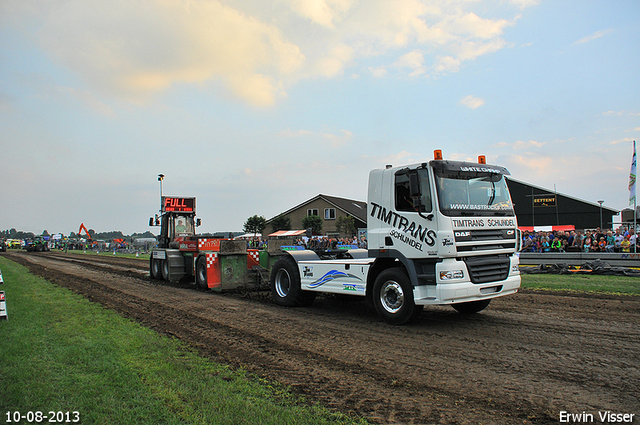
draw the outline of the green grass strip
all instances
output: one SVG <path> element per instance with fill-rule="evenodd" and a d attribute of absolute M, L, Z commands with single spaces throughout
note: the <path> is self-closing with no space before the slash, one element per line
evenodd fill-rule
<path fill-rule="evenodd" d="M 71 412 L 78 411 L 82 424 L 338 424 L 367 423 L 362 420 L 339 414 L 334 414 L 318 406 L 309 406 L 280 386 L 229 368 L 202 357 L 177 340 L 160 335 L 66 289 L 57 287 L 31 273 L 24 267 L 0 257 L 0 269 L 5 282 L 0 289 L 5 292 L 8 320 L 0 320 L 0 421 L 7 424 L 7 412 Z"/>
<path fill-rule="evenodd" d="M 565 291 L 625 295 L 640 295 L 640 278 L 636 277 L 592 275 L 581 274 L 569 275 L 545 274 L 522 274 L 522 288 L 528 289 Z"/>

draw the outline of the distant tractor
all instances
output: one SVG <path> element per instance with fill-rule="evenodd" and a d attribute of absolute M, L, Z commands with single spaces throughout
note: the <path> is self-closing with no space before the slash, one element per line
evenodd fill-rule
<path fill-rule="evenodd" d="M 34 238 L 26 241 L 25 248 L 28 252 L 39 252 L 50 251 L 49 243 L 50 237 L 48 236 L 41 235 Z"/>

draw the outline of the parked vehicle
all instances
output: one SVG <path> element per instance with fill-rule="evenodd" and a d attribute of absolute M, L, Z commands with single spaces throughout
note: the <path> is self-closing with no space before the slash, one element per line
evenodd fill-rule
<path fill-rule="evenodd" d="M 50 251 L 49 240 L 50 242 L 50 236 L 41 235 L 40 236 L 36 236 L 32 239 L 27 239 L 25 242 L 25 249 L 29 252 L 37 252 Z"/>

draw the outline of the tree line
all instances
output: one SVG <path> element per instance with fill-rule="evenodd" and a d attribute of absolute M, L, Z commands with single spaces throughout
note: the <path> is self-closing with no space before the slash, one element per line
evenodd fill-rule
<path fill-rule="evenodd" d="M 126 241 L 131 241 L 138 238 L 154 238 L 157 236 L 149 231 L 142 233 L 134 233 L 131 235 L 125 235 L 120 231 L 101 232 L 97 233 L 92 229 L 88 229 L 89 236 L 94 240 L 101 240 L 110 241 L 116 239 L 122 239 Z M 0 231 L 0 238 L 7 239 L 31 239 L 36 236 L 34 233 L 30 232 L 19 231 L 14 228 L 8 230 Z M 67 237 L 71 239 L 86 239 L 86 235 L 80 235 L 72 231 Z M 47 230 L 45 230 L 39 235 L 47 236 L 51 236 Z"/>

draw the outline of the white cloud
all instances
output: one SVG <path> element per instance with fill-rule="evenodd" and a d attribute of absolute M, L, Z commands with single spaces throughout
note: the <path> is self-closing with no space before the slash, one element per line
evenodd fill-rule
<path fill-rule="evenodd" d="M 79 0 L 69 0 L 50 12 L 39 34 L 43 45 L 64 64 L 79 71 L 86 79 L 106 91 L 139 101 L 178 82 L 195 83 L 220 79 L 238 96 L 251 103 L 262 105 L 273 103 L 279 91 L 279 83 L 283 77 L 296 71 L 303 65 L 305 58 L 296 45 L 284 39 L 280 30 L 219 2 L 192 1 L 188 3 L 168 0 L 130 2 L 90 2 Z"/>
<path fill-rule="evenodd" d="M 382 78 L 386 76 L 388 71 L 385 67 L 382 66 L 374 68 L 370 67 L 369 70 L 374 78 Z"/>
<path fill-rule="evenodd" d="M 438 57 L 436 63 L 433 68 L 435 73 L 440 74 L 444 74 L 450 72 L 458 72 L 462 61 L 451 56 L 446 56 L 444 57 Z"/>
<path fill-rule="evenodd" d="M 317 24 L 327 27 L 334 27 L 334 22 L 342 17 L 353 5 L 356 2 L 352 0 L 290 0 L 290 4 L 292 9 L 301 16 L 306 18 Z"/>
<path fill-rule="evenodd" d="M 592 41 L 605 35 L 614 30 L 610 29 L 606 29 L 608 30 L 604 30 L 598 31 L 581 39 L 574 42 L 574 45 L 586 43 Z"/>
<path fill-rule="evenodd" d="M 485 101 L 472 95 L 469 95 L 461 99 L 460 103 L 465 106 L 472 109 L 476 109 L 483 105 L 484 105 Z"/>
<path fill-rule="evenodd" d="M 450 33 L 464 36 L 465 37 L 473 37 L 488 40 L 502 35 L 504 28 L 515 24 L 504 19 L 493 20 L 482 18 L 474 13 L 467 13 L 459 16 L 454 16 L 442 24 L 442 27 Z"/>
<path fill-rule="evenodd" d="M 415 50 L 401 56 L 398 60 L 393 63 L 393 66 L 400 69 L 407 68 L 411 71 L 409 74 L 410 77 L 417 76 L 425 73 L 424 58 L 423 54 L 420 50 Z"/>
<path fill-rule="evenodd" d="M 455 52 L 459 61 L 465 61 L 474 60 L 479 57 L 486 54 L 493 53 L 507 46 L 507 41 L 497 38 L 486 42 L 482 41 L 465 40 L 456 45 L 451 46 L 451 50 Z"/>
<path fill-rule="evenodd" d="M 513 143 L 513 148 L 516 149 L 527 149 L 533 147 L 539 148 L 545 145 L 547 143 L 545 142 L 539 142 L 532 140 L 528 140 L 530 141 L 517 141 Z"/>
<path fill-rule="evenodd" d="M 322 133 L 321 135 L 323 139 L 329 142 L 332 148 L 338 148 L 344 146 L 353 139 L 353 135 L 351 131 L 346 130 L 342 130 L 338 133 Z"/>
<path fill-rule="evenodd" d="M 539 0 L 509 0 L 509 2 L 517 6 L 522 9 L 533 6 L 539 4 Z"/>
<path fill-rule="evenodd" d="M 623 138 L 621 139 L 620 139 L 609 142 L 609 144 L 613 145 L 632 142 L 636 139 L 630 138 Z"/>
<path fill-rule="evenodd" d="M 365 60 L 371 62 L 366 66 L 376 78 L 388 77 L 389 68 L 404 69 L 409 76 L 459 72 L 463 63 L 497 51 L 510 45 L 503 37 L 505 28 L 516 24 L 519 16 L 500 16 L 513 12 L 503 5 L 481 9 L 473 2 L 463 1 L 389 0 L 283 0 L 269 5 L 257 0 L 234 2 L 227 0 L 153 0 L 100 2 L 92 0 L 24 0 L 25 6 L 7 8 L 11 14 L 38 14 L 42 22 L 38 36 L 50 55 L 82 77 L 94 90 L 140 103 L 176 84 L 214 83 L 224 86 L 230 93 L 251 104 L 266 106 L 285 96 L 289 87 L 302 79 L 321 77 L 334 78 L 343 74 L 347 68 Z M 533 1 L 513 0 L 521 8 L 532 6 Z"/>
<path fill-rule="evenodd" d="M 312 135 L 315 134 L 311 131 L 307 130 L 298 130 L 294 131 L 288 128 L 288 129 L 279 132 L 275 136 L 288 138 L 301 137 Z"/>
<path fill-rule="evenodd" d="M 313 69 L 312 74 L 316 74 L 328 78 L 334 77 L 342 73 L 346 64 L 352 60 L 354 52 L 351 47 L 343 43 L 339 43 L 331 49 L 326 56 L 319 58 L 316 63 L 312 68 Z"/>

